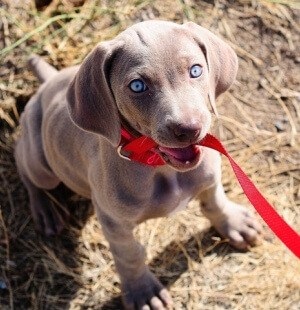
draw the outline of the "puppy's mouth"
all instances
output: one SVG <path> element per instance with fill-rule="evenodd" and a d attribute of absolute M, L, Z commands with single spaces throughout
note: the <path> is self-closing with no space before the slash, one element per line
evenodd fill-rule
<path fill-rule="evenodd" d="M 189 146 L 176 148 L 162 146 L 158 143 L 156 147 L 151 150 L 160 155 L 166 163 L 172 167 L 177 170 L 184 171 L 191 170 L 195 168 L 201 162 L 202 156 L 202 147 L 198 143 L 187 145 Z M 123 128 L 125 128 L 129 133 L 135 133 L 131 135 L 138 137 L 144 135 L 133 128 L 127 120 L 121 115 L 122 122 Z"/>
<path fill-rule="evenodd" d="M 170 148 L 168 147 L 158 146 L 158 149 L 157 149 L 159 153 L 167 163 L 177 169 L 184 170 L 188 170 L 193 168 L 200 162 L 202 153 L 201 146 L 196 144 L 193 144 L 186 147 L 180 148 Z"/>

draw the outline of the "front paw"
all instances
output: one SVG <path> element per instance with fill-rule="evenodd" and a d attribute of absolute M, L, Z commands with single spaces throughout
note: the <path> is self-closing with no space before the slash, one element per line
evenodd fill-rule
<path fill-rule="evenodd" d="M 255 245 L 257 241 L 258 237 L 261 232 L 261 226 L 258 222 L 254 215 L 246 208 L 233 202 L 228 201 L 225 206 L 223 210 L 221 215 L 211 219 L 212 224 L 221 235 L 223 238 L 228 238 L 231 245 L 240 250 L 247 250 L 251 246 Z"/>
<path fill-rule="evenodd" d="M 152 309 L 159 310 L 170 309 L 173 304 L 171 297 L 168 291 L 150 271 L 146 271 L 144 275 L 137 279 L 133 281 L 122 281 L 122 294 L 123 302 L 125 309 L 130 310 L 148 310 Z"/>

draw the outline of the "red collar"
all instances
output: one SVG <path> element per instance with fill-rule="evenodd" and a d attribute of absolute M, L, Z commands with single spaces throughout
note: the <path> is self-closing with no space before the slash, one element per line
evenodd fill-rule
<path fill-rule="evenodd" d="M 135 161 L 146 165 L 155 167 L 165 165 L 165 162 L 159 154 L 154 149 L 159 145 L 149 137 L 143 136 L 137 138 L 127 131 L 126 129 L 122 128 L 121 131 L 121 141 L 118 147 L 118 153 L 121 157 L 126 159 Z"/>
<path fill-rule="evenodd" d="M 220 141 L 208 133 L 207 136 L 199 143 L 203 146 L 217 150 L 228 158 L 238 180 L 245 193 L 249 200 L 264 220 L 273 231 L 290 250 L 300 259 L 300 235 L 282 219 L 276 211 L 263 196 L 243 171 L 228 153 Z M 159 145 L 149 137 L 143 136 L 136 138 L 122 127 L 121 134 L 121 141 L 118 148 L 118 152 L 120 156 L 126 159 L 136 161 L 154 167 L 163 165 L 166 163 L 159 154 L 155 150 Z"/>

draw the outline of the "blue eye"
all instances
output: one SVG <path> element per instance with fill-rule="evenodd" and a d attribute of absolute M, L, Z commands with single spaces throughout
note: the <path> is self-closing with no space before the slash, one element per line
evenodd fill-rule
<path fill-rule="evenodd" d="M 134 79 L 136 80 L 131 81 L 129 85 L 130 90 L 136 93 L 140 93 L 145 91 L 147 90 L 147 86 L 143 81 L 139 79 Z"/>
<path fill-rule="evenodd" d="M 202 67 L 199 65 L 193 65 L 190 69 L 190 77 L 193 78 L 197 78 L 201 76 L 203 71 Z"/>

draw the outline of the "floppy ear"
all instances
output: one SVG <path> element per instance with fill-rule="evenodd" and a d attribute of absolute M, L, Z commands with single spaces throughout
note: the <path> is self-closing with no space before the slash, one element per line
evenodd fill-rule
<path fill-rule="evenodd" d="M 121 41 L 114 40 L 101 43 L 94 48 L 90 54 L 86 57 L 68 88 L 67 93 L 68 108 L 71 118 L 76 125 L 85 130 L 100 134 L 108 140 L 108 141 L 117 147 L 120 137 L 120 122 L 116 105 L 110 86 L 109 79 L 112 63 L 122 45 Z"/>
<path fill-rule="evenodd" d="M 209 74 L 209 97 L 210 103 L 215 114 L 217 115 L 216 103 L 215 102 L 216 98 L 230 87 L 235 80 L 238 68 L 238 59 L 236 54 L 232 48 L 226 43 L 208 30 L 192 22 L 189 22 L 183 25 L 189 29 L 205 55 Z"/>

